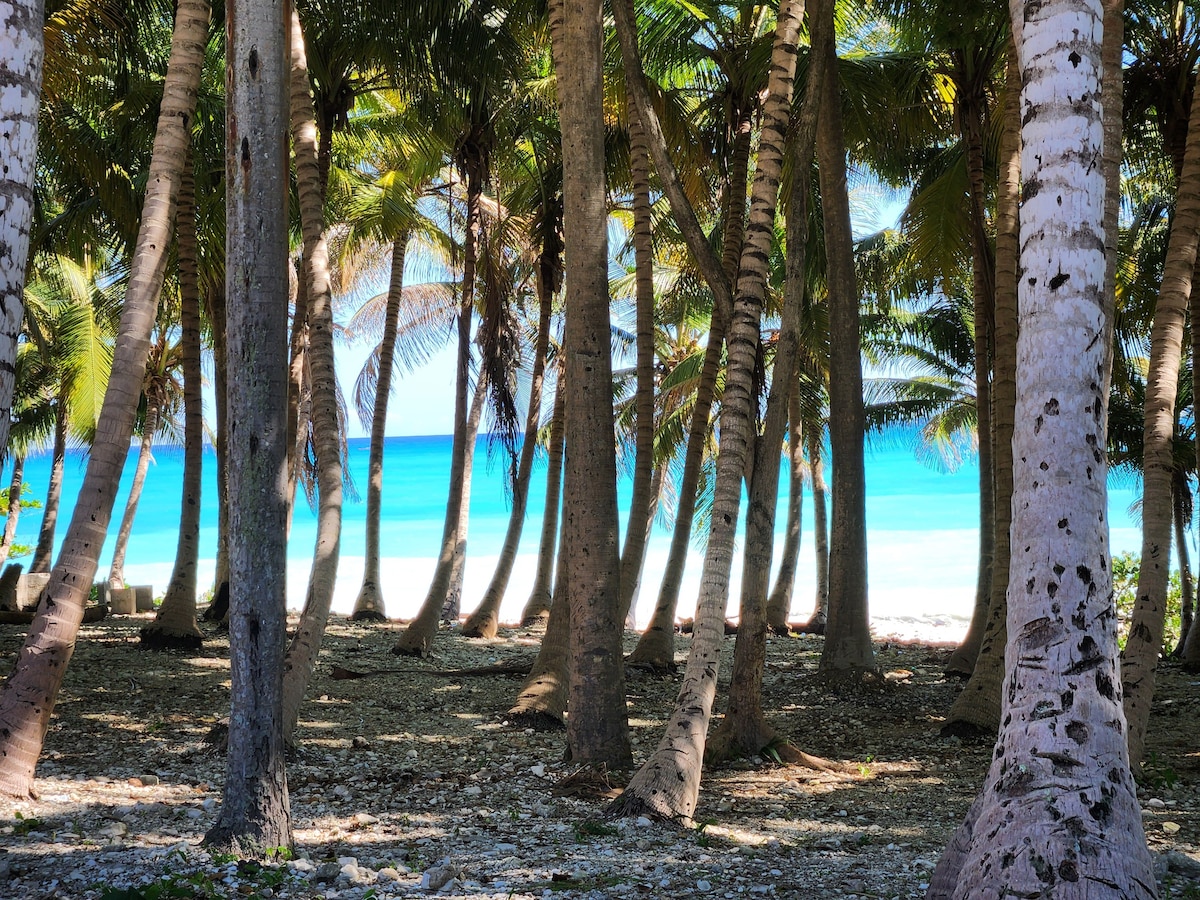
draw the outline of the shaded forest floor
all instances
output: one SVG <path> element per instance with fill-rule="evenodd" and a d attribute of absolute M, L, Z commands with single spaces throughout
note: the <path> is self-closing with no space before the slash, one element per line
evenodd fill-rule
<path fill-rule="evenodd" d="M 638 821 L 606 822 L 601 802 L 552 795 L 551 787 L 572 768 L 562 761 L 564 735 L 512 728 L 505 719 L 521 680 L 513 676 L 447 677 L 430 671 L 531 661 L 541 633 L 509 628 L 491 642 L 441 632 L 432 661 L 403 660 L 389 654 L 400 626 L 361 626 L 334 619 L 301 721 L 299 748 L 288 766 L 297 857 L 262 868 L 212 856 L 197 847 L 219 806 L 225 758 L 204 738 L 228 709 L 228 644 L 214 635 L 202 653 L 158 653 L 139 650 L 136 630 L 150 618 L 131 615 L 84 627 L 49 734 L 32 801 L 0 801 L 0 896 L 15 898 L 376 898 L 428 896 L 484 898 L 765 897 L 921 897 L 933 864 L 982 781 L 991 746 L 941 738 L 937 730 L 960 684 L 941 675 L 950 648 L 879 642 L 878 663 L 898 680 L 873 688 L 833 693 L 815 678 L 821 638 L 770 638 L 764 689 L 769 718 L 799 749 L 850 764 L 850 774 L 821 774 L 759 758 L 707 770 L 694 830 Z M 1200 749 L 1197 745 L 1198 679 L 1170 665 L 1163 667 L 1149 736 L 1150 760 L 1141 775 L 1143 819 L 1165 896 L 1200 897 Z M 629 677 L 630 718 L 638 761 L 656 745 L 679 680 L 633 673 Z M 333 668 L 407 670 L 358 680 L 333 680 Z M 25 629 L 0 627 L 0 655 L 13 657 Z M 691 638 L 677 635 L 677 660 L 684 661 Z M 726 679 L 734 638 L 728 637 L 724 662 Z"/>

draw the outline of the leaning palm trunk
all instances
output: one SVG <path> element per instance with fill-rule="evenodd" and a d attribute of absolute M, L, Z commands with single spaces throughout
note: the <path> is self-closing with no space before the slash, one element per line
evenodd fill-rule
<path fill-rule="evenodd" d="M 566 396 L 563 380 L 560 373 L 556 391 L 549 436 L 546 497 L 544 507 L 537 565 L 533 587 L 521 614 L 521 625 L 527 626 L 544 619 L 550 609 L 552 597 L 551 582 L 553 576 L 559 516 L 564 443 L 565 405 Z"/>
<path fill-rule="evenodd" d="M 132 530 L 152 455 L 153 435 L 158 423 L 159 409 L 157 401 L 149 397 L 143 425 L 143 432 L 133 478 L 122 519 L 115 543 L 108 580 L 110 588 L 117 589 L 125 586 L 124 565 Z"/>
<path fill-rule="evenodd" d="M 456 583 L 460 583 L 465 555 L 465 519 L 468 512 L 472 466 L 478 426 L 486 393 L 486 376 L 480 372 L 469 412 L 461 421 L 456 421 L 452 451 L 450 484 L 446 517 L 439 556 L 430 588 L 417 616 L 409 624 L 391 650 L 397 655 L 428 656 L 440 619 Z M 466 380 L 465 363 L 460 359 L 459 378 Z"/>
<path fill-rule="evenodd" d="M 343 496 L 341 444 L 333 336 L 332 290 L 327 246 L 324 233 L 323 196 L 318 166 L 316 132 L 304 40 L 297 10 L 293 5 L 290 18 L 290 114 L 303 238 L 304 281 L 308 289 L 309 361 L 312 390 L 312 418 L 318 497 L 316 540 L 305 604 L 297 628 L 285 654 L 282 702 L 284 739 L 291 741 L 304 695 L 312 674 L 328 620 L 339 565 Z"/>
<path fill-rule="evenodd" d="M 801 541 L 804 469 L 803 438 L 800 417 L 799 387 L 793 385 L 789 398 L 789 442 L 788 446 L 789 492 L 788 512 L 783 546 L 775 584 L 768 598 L 766 613 L 768 628 L 777 635 L 789 634 L 789 619 L 798 564 Z"/>
<path fill-rule="evenodd" d="M 1020 73 L 1014 45 L 1010 43 L 1000 153 L 1001 166 L 997 195 L 996 248 L 996 288 L 994 342 L 993 410 L 995 493 L 994 557 L 988 615 L 969 679 L 953 703 L 941 732 L 963 736 L 991 736 L 999 726 L 1000 693 L 1004 672 L 1004 650 L 1007 639 L 1006 619 L 1011 553 L 1010 527 L 1012 518 L 1013 467 L 1012 437 L 1014 429 L 1018 324 L 1018 203 L 1020 188 Z"/>
<path fill-rule="evenodd" d="M 203 444 L 203 417 L 201 387 L 199 285 L 198 281 L 194 176 L 190 156 L 183 169 L 177 214 L 177 262 L 179 270 L 181 307 L 181 361 L 184 383 L 184 463 L 179 532 L 174 570 L 155 621 L 141 629 L 140 635 L 143 645 L 159 648 L 191 649 L 201 647 L 203 636 L 196 621 L 197 575 L 199 547 Z"/>
<path fill-rule="evenodd" d="M 819 41 L 814 40 L 814 53 L 826 54 L 829 75 L 825 83 L 817 141 L 829 288 L 830 363 L 829 386 L 830 404 L 829 427 L 833 459 L 832 516 L 830 535 L 830 573 L 826 632 L 818 671 L 826 677 L 855 678 L 875 669 L 869 626 L 867 594 L 867 543 L 865 513 L 864 426 L 858 294 L 853 262 L 853 250 L 846 177 L 845 147 L 841 118 L 841 90 L 837 75 L 834 28 L 818 24 Z"/>
<path fill-rule="evenodd" d="M 829 558 L 828 487 L 824 475 L 824 451 L 820 429 L 812 429 L 805 437 L 813 496 L 814 518 L 815 591 L 813 611 L 804 627 L 805 632 L 823 634 L 826 626 L 829 590 Z"/>
<path fill-rule="evenodd" d="M 1129 756 L 1135 766 L 1141 761 L 1159 657 L 1162 647 L 1169 569 L 1173 510 L 1172 489 L 1175 412 L 1184 326 L 1200 240 L 1200 104 L 1193 103 L 1163 275 L 1152 327 L 1150 359 L 1145 390 L 1143 450 L 1143 535 L 1137 595 L 1120 671 L 1125 714 L 1129 725 Z"/>
<path fill-rule="evenodd" d="M 634 476 L 624 543 L 621 554 L 620 609 L 627 615 L 632 606 L 640 579 L 651 523 L 650 511 L 654 501 L 652 486 L 654 468 L 654 304 L 652 210 L 650 196 L 650 156 L 645 134 L 635 110 L 631 110 L 629 126 L 631 143 L 630 154 L 634 220 L 633 236 L 636 280 L 636 418 Z"/>
<path fill-rule="evenodd" d="M 720 418 L 720 437 L 712 524 L 704 565 L 692 648 L 676 704 L 658 747 L 614 803 L 611 812 L 624 816 L 646 814 L 669 820 L 690 821 L 698 798 L 704 746 L 715 692 L 731 563 L 748 448 L 753 440 L 753 380 L 760 335 L 761 312 L 766 293 L 767 263 L 775 216 L 796 61 L 796 45 L 803 12 L 801 0 L 784 0 L 779 7 L 749 216 L 728 343 L 729 365 Z"/>
<path fill-rule="evenodd" d="M 6 563 L 13 545 L 21 508 L 20 500 L 23 488 L 23 475 L 25 456 L 21 454 L 15 456 L 13 462 L 13 472 L 9 487 L 8 506 L 3 533 L 3 537 L 0 541 L 0 568 Z"/>
<path fill-rule="evenodd" d="M 380 537 L 384 449 L 387 407 L 389 403 L 400 307 L 403 294 L 403 275 L 409 234 L 406 230 L 393 241 L 391 271 L 377 374 L 370 440 L 365 534 L 364 575 L 351 617 L 354 621 L 381 621 L 385 619 L 385 607 L 380 584 Z"/>
<path fill-rule="evenodd" d="M 67 434 L 67 407 L 63 397 L 60 397 L 56 413 L 54 438 L 51 470 L 38 540 L 30 567 L 30 573 L 45 573 L 50 571 L 61 498 Z"/>
<path fill-rule="evenodd" d="M 1127 756 L 1118 679 L 1116 631 L 1108 548 L 1106 465 L 1103 449 L 1108 399 L 1101 385 L 1105 354 L 1103 206 L 1104 176 L 1098 165 L 1102 140 L 1099 101 L 1100 2 L 1013 2 L 1010 6 L 1020 51 L 1024 146 L 1021 176 L 1041 191 L 1026 191 L 1021 214 L 1021 324 L 1014 447 L 1013 557 L 1008 622 L 1007 675 L 1001 728 L 984 787 L 932 876 L 928 898 L 1033 897 L 1150 899 L 1157 891 Z"/>
<path fill-rule="evenodd" d="M 538 288 L 540 301 L 538 335 L 535 344 L 528 413 L 523 441 L 513 488 L 513 506 L 494 574 L 477 609 L 463 622 L 463 636 L 493 638 L 497 632 L 499 612 L 515 562 L 526 513 L 529 487 L 541 416 L 542 392 L 546 359 L 548 355 L 552 308 L 554 269 L 544 265 L 539 273 Z"/>
<path fill-rule="evenodd" d="M 21 797 L 30 794 L 34 770 L 62 679 L 69 661 L 108 526 L 134 423 L 148 356 L 149 340 L 164 277 L 180 174 L 185 161 L 188 138 L 184 124 L 191 120 L 203 61 L 209 14 L 205 0 L 179 0 L 140 227 L 131 263 L 131 273 L 114 351 L 113 366 L 81 490 L 54 571 L 14 667 L 0 692 L 0 791 Z"/>
<path fill-rule="evenodd" d="M 8 448 L 18 337 L 23 319 L 25 278 L 33 219 L 38 137 L 38 111 L 44 55 L 43 29 L 44 21 L 44 0 L 16 0 L 5 5 L 0 15 L 0 39 L 5 49 L 0 55 L 0 81 L 6 88 L 0 95 L 0 157 L 5 162 L 0 169 L 0 196 L 3 200 L 4 213 L 0 220 L 0 452 Z"/>

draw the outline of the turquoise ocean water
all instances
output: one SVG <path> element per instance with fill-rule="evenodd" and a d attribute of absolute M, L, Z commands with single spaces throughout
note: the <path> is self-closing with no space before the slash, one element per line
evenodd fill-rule
<path fill-rule="evenodd" d="M 873 622 L 878 632 L 958 639 L 969 615 L 974 591 L 977 545 L 977 467 L 969 460 L 952 474 L 923 466 L 906 442 L 893 436 L 868 448 L 867 463 L 870 595 Z M 424 595 L 438 550 L 447 489 L 451 440 L 448 436 L 388 438 L 384 466 L 383 542 L 385 599 L 391 616 L 412 616 Z M 174 446 L 156 447 L 126 558 L 130 583 L 151 583 L 161 593 L 169 579 L 176 546 L 182 472 L 182 449 Z M 487 585 L 508 521 L 509 500 L 504 489 L 504 460 L 499 452 L 488 454 L 486 437 L 480 439 L 474 467 L 464 611 L 473 607 Z M 506 620 L 518 616 L 532 582 L 544 497 L 544 458 L 536 469 L 520 554 L 503 611 Z M 347 500 L 335 611 L 350 611 L 361 580 L 366 500 Z M 289 546 L 288 605 L 300 607 L 315 539 L 315 519 L 302 498 L 297 508 Z M 210 585 L 217 528 L 215 458 L 210 448 L 205 455 L 201 550 L 201 590 Z M 1141 535 L 1128 512 L 1137 488 L 1116 478 L 1109 488 L 1113 551 L 1138 549 Z M 804 619 L 810 610 L 814 583 L 811 497 L 806 492 L 801 560 L 793 614 Z M 670 535 L 659 523 L 652 537 L 638 605 L 639 620 L 644 621 L 653 605 Z M 87 462 L 82 452 L 71 452 L 66 463 L 59 541 L 65 531 Z M 106 574 L 136 459 L 136 447 L 130 453 L 98 577 Z M 32 498 L 44 498 L 49 475 L 49 455 L 29 457 L 24 476 Z M 349 465 L 355 485 L 365 497 L 368 443 L 366 438 L 349 441 Z M 697 593 L 701 563 L 700 551 L 694 548 L 681 600 L 681 615 L 689 615 Z M 35 544 L 41 510 L 22 515 L 17 541 Z M 777 530 L 783 531 L 787 497 L 781 495 Z M 736 606 L 738 570 L 735 566 L 731 605 Z M 629 483 L 622 481 L 622 510 L 627 505 Z M 11 479 L 11 467 L 4 468 L 3 485 Z"/>

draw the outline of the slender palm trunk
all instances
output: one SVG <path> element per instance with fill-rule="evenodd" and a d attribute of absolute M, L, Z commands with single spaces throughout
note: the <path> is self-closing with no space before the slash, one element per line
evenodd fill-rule
<path fill-rule="evenodd" d="M 561 500 L 561 481 L 563 462 L 566 393 L 563 379 L 560 373 L 556 391 L 551 423 L 548 452 L 546 497 L 543 514 L 537 566 L 533 587 L 522 613 L 521 620 L 523 627 L 545 618 L 551 607 L 552 593 L 552 584 Z"/>
<path fill-rule="evenodd" d="M 992 369 L 992 338 L 995 296 L 995 262 L 985 216 L 986 190 L 984 179 L 984 148 L 983 121 L 986 99 L 982 94 L 982 85 L 974 85 L 980 89 L 966 91 L 959 108 L 960 130 L 967 149 L 970 196 L 971 248 L 973 266 L 974 350 L 975 399 L 977 422 L 980 539 L 976 594 L 972 618 L 967 634 L 947 664 L 947 672 L 969 675 L 974 666 L 986 624 L 991 598 L 995 536 L 995 487 L 994 483 L 991 385 Z"/>
<path fill-rule="evenodd" d="M 712 524 L 706 554 L 692 647 L 675 707 L 661 742 L 611 808 L 612 813 L 626 816 L 646 814 L 669 820 L 690 821 L 698 798 L 704 748 L 716 686 L 731 563 L 747 455 L 753 442 L 753 381 L 760 335 L 761 312 L 766 293 L 767 263 L 777 204 L 784 149 L 784 136 L 789 123 L 798 36 L 803 12 L 801 0 L 785 0 L 780 5 L 774 39 L 749 215 L 728 342 L 729 362 L 720 420 L 720 437 Z M 776 452 L 782 437 L 782 423 L 778 421 L 774 447 Z"/>
<path fill-rule="evenodd" d="M 370 439 L 365 538 L 364 576 L 351 618 L 356 621 L 381 621 L 385 619 L 385 610 L 380 581 L 380 565 L 381 551 L 380 536 L 384 449 L 387 408 L 390 396 L 399 313 L 403 294 L 403 274 L 409 233 L 405 232 L 394 240 L 390 278 L 382 341 L 379 350 L 379 362 Z"/>
<path fill-rule="evenodd" d="M 228 445 L 227 382 L 226 302 L 224 284 L 209 284 L 205 294 L 208 317 L 212 327 L 214 405 L 216 424 L 214 447 L 216 460 L 218 525 L 213 588 L 214 599 L 219 597 L 223 586 L 227 586 L 229 577 L 228 533 L 229 527 L 229 505 L 227 457 Z M 227 599 L 222 610 L 216 602 L 205 611 L 204 619 L 224 619 L 228 608 Z"/>
<path fill-rule="evenodd" d="M 1182 652 L 1187 633 L 1192 625 L 1194 610 L 1194 584 L 1187 546 L 1187 534 L 1191 510 L 1190 488 L 1186 476 L 1181 470 L 1177 469 L 1174 475 L 1172 492 L 1174 519 L 1174 537 L 1179 563 L 1181 595 L 1180 606 L 1180 639 L 1171 653 L 1172 658 L 1178 658 Z"/>
<path fill-rule="evenodd" d="M 1151 351 L 1146 383 L 1143 446 L 1143 536 L 1137 596 L 1121 668 L 1124 708 L 1129 726 L 1129 756 L 1135 766 L 1142 758 L 1158 659 L 1162 646 L 1169 572 L 1172 518 L 1173 435 L 1184 326 L 1200 240 L 1200 104 L 1193 103 L 1171 230 L 1151 335 Z"/>
<path fill-rule="evenodd" d="M 1019 262 L 1018 217 L 1020 186 L 1020 71 L 1014 45 L 1010 42 L 1004 105 L 1004 126 L 1001 138 L 996 229 L 996 287 L 994 345 L 993 410 L 995 493 L 994 559 L 988 612 L 978 653 L 967 683 L 952 704 L 942 733 L 964 736 L 989 736 L 995 733 L 1000 723 L 1001 687 L 1004 675 L 1004 650 L 1007 640 L 1007 594 L 1010 573 L 1013 478 L 1013 436 L 1016 394 L 1018 319 L 1017 299 Z"/>
<path fill-rule="evenodd" d="M 38 112 L 44 56 L 44 3 L 40 0 L 16 0 L 5 5 L 0 13 L 0 41 L 5 49 L 0 55 L 0 83 L 6 86 L 0 94 L 0 157 L 5 162 L 0 169 L 0 208 L 5 212 L 0 219 L 0 451 L 7 448 L 9 435 L 17 353 L 17 341 L 23 318 L 25 276 L 33 218 L 38 136 Z"/>
<path fill-rule="evenodd" d="M 203 637 L 196 620 L 203 449 L 203 428 L 200 315 L 194 174 L 190 154 L 182 174 L 177 213 L 177 259 L 179 271 L 181 307 L 181 362 L 184 384 L 184 458 L 181 511 L 176 556 L 173 572 L 155 621 L 142 629 L 140 635 L 143 646 L 185 649 L 201 647 Z"/>
<path fill-rule="evenodd" d="M 1104 174 L 1098 164 L 1102 143 L 1099 95 L 1101 2 L 1032 4 L 1013 0 L 1010 7 L 1021 60 L 1025 196 L 1021 214 L 1021 323 L 1014 450 L 1014 549 L 1009 603 L 1007 670 L 1001 729 L 983 789 L 930 880 L 929 898 L 1027 897 L 1148 899 L 1157 893 L 1126 753 L 1120 698 L 1108 547 L 1106 467 L 1103 450 L 1108 401 L 1102 385 L 1104 361 Z"/>
<path fill-rule="evenodd" d="M 530 481 L 541 415 L 543 382 L 550 335 L 555 265 L 542 266 L 538 279 L 539 321 L 531 378 L 529 407 L 513 492 L 513 506 L 494 574 L 478 607 L 463 624 L 463 636 L 491 638 L 497 633 L 500 609 L 515 562 L 526 513 Z"/>
<path fill-rule="evenodd" d="M 282 703 L 285 740 L 292 741 L 301 703 L 313 671 L 328 620 L 339 565 L 343 498 L 341 440 L 342 430 L 338 408 L 334 345 L 331 278 L 323 215 L 323 194 L 319 172 L 315 123 L 304 40 L 298 13 L 293 5 L 290 18 L 290 116 L 303 237 L 304 283 L 308 286 L 309 357 L 312 391 L 312 418 L 318 498 L 316 538 L 305 606 L 285 655 Z"/>
<path fill-rule="evenodd" d="M 817 138 L 829 290 L 830 366 L 830 437 L 834 466 L 833 470 L 829 592 L 826 632 L 819 670 L 825 677 L 854 678 L 875 668 L 868 618 L 867 545 L 865 514 L 864 429 L 860 344 L 859 299 L 853 264 L 853 249 L 846 178 L 846 155 L 841 118 L 841 92 L 836 66 L 835 36 L 831 18 L 828 27 L 818 23 L 819 42 L 814 42 L 814 53 L 825 53 L 829 72 L 820 109 L 821 123 Z"/>
<path fill-rule="evenodd" d="M 67 408 L 64 396 L 60 398 L 56 411 L 54 438 L 51 469 L 38 540 L 33 558 L 29 569 L 29 573 L 46 573 L 50 571 L 58 516 L 61 500 L 63 473 L 65 461 L 67 430 Z"/>
<path fill-rule="evenodd" d="M 805 438 L 813 494 L 815 567 L 816 582 L 813 611 L 803 629 L 807 633 L 823 634 L 826 626 L 829 589 L 829 566 L 828 487 L 824 475 L 824 449 L 820 429 L 813 429 L 808 432 Z"/>
<path fill-rule="evenodd" d="M 632 606 L 640 579 L 651 523 L 650 510 L 654 502 L 652 486 L 654 468 L 654 307 L 652 209 L 650 195 L 650 154 L 644 131 L 634 108 L 629 118 L 631 179 L 633 186 L 635 272 L 636 276 L 636 346 L 637 350 L 636 425 L 634 475 L 624 543 L 621 554 L 620 607 L 627 615 Z"/>
<path fill-rule="evenodd" d="M 3 533 L 3 537 L 0 541 L 0 567 L 6 563 L 12 548 L 21 508 L 21 496 L 23 488 L 23 476 L 25 457 L 22 453 L 13 457 L 13 473 L 9 488 L 7 513 Z"/>
<path fill-rule="evenodd" d="M 148 399 L 139 451 L 134 473 L 121 524 L 117 534 L 108 579 L 110 588 L 120 588 L 125 586 L 124 564 L 133 527 L 152 456 L 153 436 L 158 424 L 159 410 L 157 402 L 152 399 Z"/>
<path fill-rule="evenodd" d="M 149 340 L 164 277 L 178 185 L 188 143 L 184 123 L 191 121 L 207 35 L 208 7 L 202 0 L 179 0 L 141 221 L 131 264 L 131 273 L 116 343 L 112 371 L 80 493 L 55 569 L 11 674 L 0 691 L 0 792 L 26 797 L 31 790 L 35 766 L 73 647 L 108 526 L 120 476 L 128 451 L 149 350 Z"/>
<path fill-rule="evenodd" d="M 470 408 L 465 417 L 456 423 L 452 451 L 450 485 L 441 548 L 431 585 L 417 616 L 409 624 L 391 650 L 398 655 L 427 656 L 437 631 L 439 619 L 452 596 L 456 582 L 461 585 L 462 566 L 465 555 L 465 519 L 470 496 L 471 477 L 477 430 L 486 393 L 486 380 L 482 371 L 476 384 Z M 465 381 L 467 375 L 460 351 L 459 377 Z"/>
<path fill-rule="evenodd" d="M 287 398 L 287 124 L 289 68 L 285 4 L 227 2 L 228 147 L 241 149 L 227 163 L 227 268 L 229 316 L 230 499 L 230 617 L 231 707 L 228 756 L 222 804 L 217 821 L 204 837 L 205 845 L 257 858 L 292 846 L 282 720 L 283 657 L 286 638 Z"/>
<path fill-rule="evenodd" d="M 788 472 L 789 476 L 789 498 L 783 548 L 774 586 L 768 598 L 766 612 L 768 628 L 777 635 L 789 634 L 789 620 L 801 545 L 804 468 L 803 441 L 798 388 L 794 385 L 789 396 Z"/>

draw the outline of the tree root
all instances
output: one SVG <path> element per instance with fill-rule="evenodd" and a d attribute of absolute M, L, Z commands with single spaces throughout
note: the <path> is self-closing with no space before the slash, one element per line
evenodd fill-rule
<path fill-rule="evenodd" d="M 580 767 L 557 782 L 551 789 L 552 795 L 594 800 L 617 798 L 621 793 L 624 784 L 615 783 L 614 775 L 605 764 L 596 766 L 588 765 Z"/>

